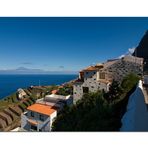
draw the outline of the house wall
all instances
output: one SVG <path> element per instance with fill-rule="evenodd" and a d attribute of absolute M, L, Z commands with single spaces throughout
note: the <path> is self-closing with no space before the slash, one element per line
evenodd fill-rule
<path fill-rule="evenodd" d="M 144 74 L 143 73 L 143 60 L 142 58 L 138 58 L 131 56 L 125 56 L 125 58 L 114 61 L 113 64 L 107 64 L 108 66 L 97 71 L 84 71 L 84 82 L 76 82 L 73 87 L 73 91 L 74 103 L 78 100 L 82 98 L 83 94 L 83 87 L 88 87 L 90 92 L 95 92 L 99 89 L 100 90 L 104 89 L 105 91 L 109 91 L 109 83 L 99 82 L 100 78 L 100 72 L 104 72 L 105 74 L 105 78 L 104 80 L 111 82 L 112 82 L 113 79 L 119 82 L 120 83 L 126 75 L 130 73 L 134 73 L 140 75 Z"/>
<path fill-rule="evenodd" d="M 87 87 L 89 88 L 89 92 L 95 92 L 99 90 L 103 90 L 103 88 L 106 92 L 108 88 L 107 89 L 107 84 L 100 82 L 97 81 L 98 74 L 97 71 L 87 71 L 85 72 L 84 73 L 84 82 L 82 83 L 78 83 L 74 84 L 73 89 L 74 94 L 73 92 L 74 103 L 77 103 L 75 102 L 82 98 L 83 94 L 83 87 Z"/>
<path fill-rule="evenodd" d="M 38 130 L 39 132 L 40 127 L 42 127 L 42 131 L 45 132 L 51 131 L 52 124 L 54 119 L 57 115 L 57 112 L 56 111 L 49 116 L 41 114 L 34 112 L 34 117 L 31 117 L 31 111 L 28 111 L 27 114 L 21 116 L 21 128 L 26 129 L 24 130 L 30 131 L 31 129 L 31 124 L 26 120 L 31 119 L 37 121 L 39 121 L 43 123 L 41 124 L 40 125 Z M 44 121 L 41 121 L 40 119 L 40 115 L 44 115 L 43 116 Z"/>

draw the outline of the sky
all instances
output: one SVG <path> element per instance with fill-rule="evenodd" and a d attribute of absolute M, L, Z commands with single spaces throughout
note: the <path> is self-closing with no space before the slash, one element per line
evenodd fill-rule
<path fill-rule="evenodd" d="M 81 18 L 60 18 L 56 17 L 38 18 L 39 17 L 31 18 L 21 18 L 17 17 L 7 18 L 2 18 L 1 16 L 0 21 L 0 70 L 9 70 L 16 69 L 20 67 L 24 67 L 30 69 L 39 69 L 49 71 L 78 71 L 90 65 L 106 61 L 108 59 L 116 58 L 126 53 L 131 48 L 135 48 L 139 43 L 145 32 L 148 28 L 148 18 L 111 18 L 107 18 L 100 17 L 96 18 L 92 17 L 88 18 L 87 17 Z"/>

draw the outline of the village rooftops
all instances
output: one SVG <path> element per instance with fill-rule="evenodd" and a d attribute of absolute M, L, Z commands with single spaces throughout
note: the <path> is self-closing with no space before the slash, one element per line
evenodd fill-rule
<path fill-rule="evenodd" d="M 37 104 L 34 104 L 27 108 L 27 110 L 28 110 L 39 113 L 49 116 L 53 113 L 57 111 L 56 109 L 55 109 L 51 106 L 43 104 L 35 103 Z"/>
<path fill-rule="evenodd" d="M 96 71 L 102 68 L 103 68 L 103 64 L 98 64 L 94 66 L 90 66 L 82 70 L 81 72 L 90 71 Z"/>

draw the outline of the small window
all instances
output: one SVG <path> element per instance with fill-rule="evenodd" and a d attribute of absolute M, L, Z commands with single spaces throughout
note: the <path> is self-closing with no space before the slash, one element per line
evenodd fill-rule
<path fill-rule="evenodd" d="M 31 117 L 34 117 L 34 112 L 31 112 Z"/>
<path fill-rule="evenodd" d="M 88 93 L 89 92 L 89 88 L 87 87 L 83 87 L 83 93 Z"/>
<path fill-rule="evenodd" d="M 105 79 L 105 73 L 103 72 L 101 72 L 99 77 L 101 78 L 99 79 Z"/>
<path fill-rule="evenodd" d="M 31 125 L 31 129 L 35 131 L 37 131 L 37 126 Z"/>
<path fill-rule="evenodd" d="M 40 120 L 43 121 L 44 121 L 44 116 L 42 115 L 40 115 Z"/>
<path fill-rule="evenodd" d="M 76 92 L 73 94 L 78 94 Z"/>

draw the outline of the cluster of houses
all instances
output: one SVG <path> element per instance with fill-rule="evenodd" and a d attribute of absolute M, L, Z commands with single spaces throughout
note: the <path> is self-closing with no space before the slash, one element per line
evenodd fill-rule
<path fill-rule="evenodd" d="M 79 77 L 75 82 L 73 88 L 73 94 L 74 102 L 75 102 L 80 99 L 81 99 L 84 93 L 92 92 L 96 92 L 98 90 L 103 90 L 107 92 L 109 90 L 110 84 L 111 84 L 113 80 L 117 81 L 120 83 L 125 76 L 130 73 L 134 73 L 138 75 L 143 75 L 143 58 L 133 57 L 135 56 L 132 56 L 128 55 L 120 59 L 116 59 L 108 60 L 107 62 L 88 67 L 79 72 Z"/>
<path fill-rule="evenodd" d="M 120 59 L 116 59 L 108 60 L 107 62 L 88 67 L 79 72 L 79 76 L 77 80 L 74 81 L 73 88 L 73 96 L 68 96 L 56 95 L 56 90 L 52 91 L 52 95 L 47 95 L 43 98 L 37 100 L 36 103 L 28 107 L 26 112 L 24 112 L 21 116 L 21 131 L 42 131 L 46 132 L 52 130 L 52 124 L 55 119 L 60 111 L 63 109 L 64 105 L 71 105 L 76 102 L 80 99 L 82 98 L 83 94 L 90 92 L 95 92 L 99 90 L 109 91 L 110 84 L 111 84 L 113 80 L 115 80 L 119 82 L 121 82 L 124 77 L 128 74 L 130 73 L 134 73 L 138 75 L 143 75 L 143 58 L 140 58 L 132 56 L 126 56 Z M 21 89 L 22 96 L 24 95 Z"/>

